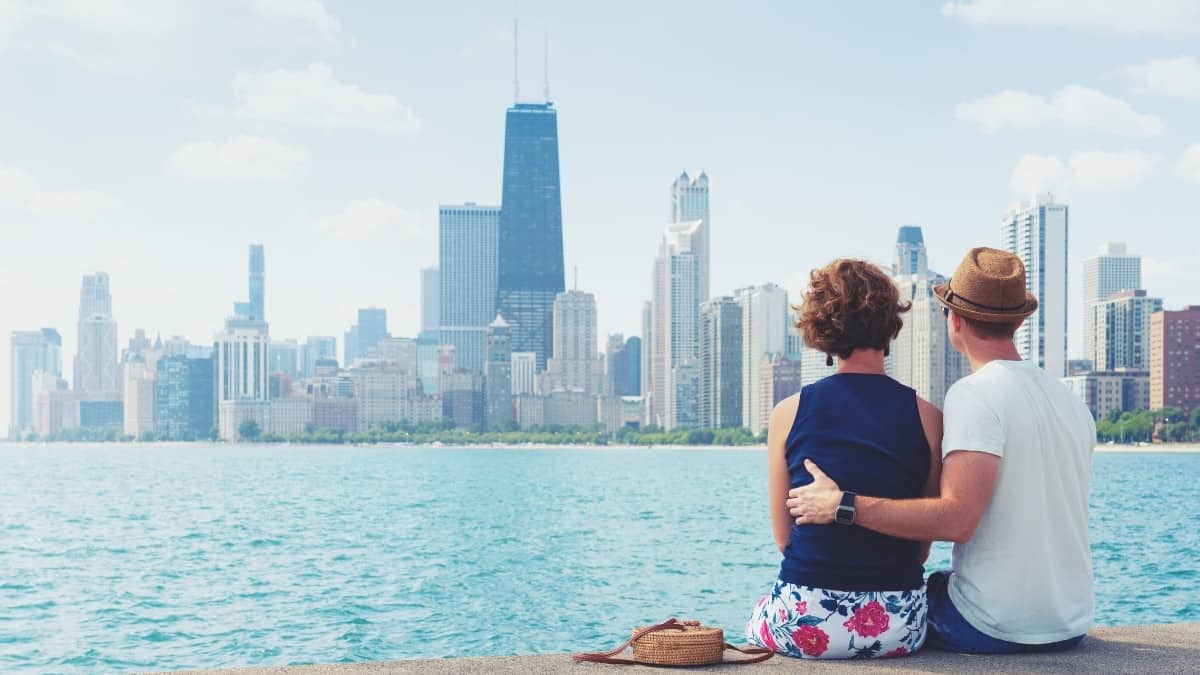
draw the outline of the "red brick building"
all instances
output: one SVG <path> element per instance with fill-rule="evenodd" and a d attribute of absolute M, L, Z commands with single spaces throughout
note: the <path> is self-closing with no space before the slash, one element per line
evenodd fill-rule
<path fill-rule="evenodd" d="M 1169 407 L 1179 408 L 1189 413 L 1200 407 L 1200 305 L 1194 305 L 1179 311 L 1163 311 L 1152 314 L 1150 330 L 1150 409 Z"/>

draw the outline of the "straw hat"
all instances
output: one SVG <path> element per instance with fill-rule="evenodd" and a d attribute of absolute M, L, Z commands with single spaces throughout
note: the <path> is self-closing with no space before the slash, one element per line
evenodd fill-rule
<path fill-rule="evenodd" d="M 1027 291 L 1025 267 L 1020 258 L 1012 253 L 985 247 L 978 247 L 970 250 L 959 265 L 949 282 L 935 287 L 934 293 L 941 303 L 963 317 L 990 323 L 1001 323 L 1021 321 L 1037 310 L 1038 304 L 1036 297 Z"/>

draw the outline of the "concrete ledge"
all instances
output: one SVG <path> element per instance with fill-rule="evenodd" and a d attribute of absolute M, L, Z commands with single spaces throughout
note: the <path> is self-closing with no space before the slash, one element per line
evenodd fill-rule
<path fill-rule="evenodd" d="M 764 663 L 751 666 L 721 665 L 703 668 L 683 669 L 576 664 L 566 655 L 552 655 L 416 660 L 349 664 L 248 668 L 217 671 L 190 671 L 196 673 L 240 675 L 339 675 L 445 673 L 515 675 L 538 675 L 544 673 L 574 673 L 585 675 L 606 672 L 701 672 L 757 674 L 762 673 L 788 673 L 800 670 L 816 673 L 961 673 L 1200 673 L 1200 623 L 1182 624 L 1103 628 L 1094 630 L 1079 648 L 1071 652 L 1045 655 L 993 656 L 968 656 L 925 650 L 914 656 L 893 660 L 853 661 L 805 661 L 779 656 Z"/>

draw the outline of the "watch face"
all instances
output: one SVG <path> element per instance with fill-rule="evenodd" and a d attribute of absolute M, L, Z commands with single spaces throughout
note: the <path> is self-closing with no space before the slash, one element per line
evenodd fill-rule
<path fill-rule="evenodd" d="M 846 506 L 839 506 L 836 512 L 835 519 L 840 524 L 852 524 L 856 510 L 852 507 Z"/>

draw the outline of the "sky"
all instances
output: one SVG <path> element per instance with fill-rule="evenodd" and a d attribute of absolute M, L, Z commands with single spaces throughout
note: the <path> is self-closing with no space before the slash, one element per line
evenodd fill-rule
<path fill-rule="evenodd" d="M 109 273 L 122 346 L 137 328 L 208 344 L 246 291 L 247 245 L 262 242 L 266 250 L 266 311 L 273 339 L 335 334 L 340 342 L 358 307 L 385 306 L 392 335 L 415 335 L 419 321 L 419 268 L 436 264 L 438 203 L 500 203 L 504 110 L 513 100 L 513 16 L 520 16 L 520 99 L 542 101 L 546 44 L 551 99 L 558 109 L 567 283 L 596 294 L 601 332 L 639 333 L 641 303 L 649 298 L 652 260 L 669 214 L 669 186 L 682 169 L 711 177 L 712 293 L 773 281 L 800 294 L 809 270 L 839 256 L 889 263 L 898 226 L 922 225 L 932 267 L 948 275 L 970 246 L 998 244 L 1000 220 L 1011 205 L 1037 191 L 1050 190 L 1070 206 L 1071 354 L 1081 354 L 1081 262 L 1106 241 L 1123 241 L 1144 258 L 1144 285 L 1171 308 L 1200 303 L 1194 257 L 1200 237 L 1200 6 L 1195 0 L 969 0 L 893 3 L 634 1 L 430 2 L 305 0 L 0 0 L 0 334 L 49 326 L 63 333 L 64 372 L 70 379 L 81 276 L 101 269 Z M 7 427 L 9 388 L 0 388 L 0 428 Z"/>

